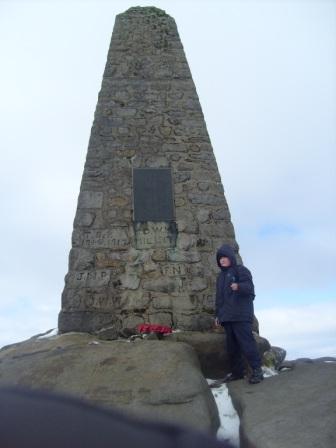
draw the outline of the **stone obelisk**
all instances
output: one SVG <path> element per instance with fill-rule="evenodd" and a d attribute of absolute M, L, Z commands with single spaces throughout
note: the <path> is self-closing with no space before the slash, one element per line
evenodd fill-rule
<path fill-rule="evenodd" d="M 117 16 L 97 104 L 78 201 L 69 260 L 69 270 L 66 276 L 59 322 L 59 332 L 77 331 L 98 332 L 103 328 L 117 331 L 123 328 L 132 328 L 141 323 L 165 324 L 184 330 L 208 330 L 212 325 L 216 274 L 218 270 L 215 259 L 216 249 L 225 242 L 231 244 L 238 251 L 230 215 L 200 104 L 174 19 L 161 10 L 150 7 L 134 7 Z"/>

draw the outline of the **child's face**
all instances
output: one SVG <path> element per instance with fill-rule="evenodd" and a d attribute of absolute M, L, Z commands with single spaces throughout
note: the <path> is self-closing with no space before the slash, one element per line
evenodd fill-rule
<path fill-rule="evenodd" d="M 219 259 L 219 263 L 221 267 L 229 267 L 231 264 L 231 262 L 229 258 L 227 257 L 222 257 Z"/>

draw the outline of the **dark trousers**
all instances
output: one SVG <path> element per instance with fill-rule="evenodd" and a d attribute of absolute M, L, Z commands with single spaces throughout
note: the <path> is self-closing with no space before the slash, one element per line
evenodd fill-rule
<path fill-rule="evenodd" d="M 248 322 L 224 322 L 222 324 L 226 332 L 227 349 L 231 364 L 232 373 L 236 375 L 240 375 L 244 373 L 244 362 L 243 355 L 245 356 L 249 364 L 252 369 L 257 369 L 261 367 L 261 359 L 257 347 L 257 345 L 252 333 L 252 324 Z"/>

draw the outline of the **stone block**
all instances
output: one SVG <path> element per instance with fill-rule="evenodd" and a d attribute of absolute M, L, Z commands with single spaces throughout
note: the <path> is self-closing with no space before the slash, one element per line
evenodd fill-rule
<path fill-rule="evenodd" d="M 120 288 L 123 289 L 128 289 L 135 290 L 139 287 L 140 281 L 140 279 L 136 273 L 132 273 L 126 272 L 127 273 L 121 275 L 120 278 L 120 283 L 121 281 Z"/>
<path fill-rule="evenodd" d="M 114 228 L 116 229 L 94 230 L 86 231 L 75 229 L 73 232 L 72 240 L 73 242 L 73 247 L 81 247 L 91 249 L 109 249 L 118 251 L 119 250 L 127 250 L 129 243 L 129 239 L 126 230 L 122 228 Z"/>
<path fill-rule="evenodd" d="M 161 264 L 161 272 L 164 276 L 169 277 L 178 277 L 187 275 L 188 270 L 188 266 L 184 263 L 171 263 L 167 264 Z"/>
<path fill-rule="evenodd" d="M 148 222 L 144 223 L 135 223 L 134 227 L 135 233 L 135 240 L 137 249 L 149 249 L 166 248 L 175 247 L 176 243 L 177 232 L 176 225 L 172 223 L 166 222 Z"/>
<path fill-rule="evenodd" d="M 92 333 L 101 328 L 114 325 L 118 322 L 116 316 L 111 313 L 102 312 L 97 310 L 93 311 L 89 311 L 76 311 L 72 312 L 62 311 L 59 316 L 59 322 L 58 327 L 60 333 L 69 332 L 85 332 Z"/>
<path fill-rule="evenodd" d="M 145 322 L 145 320 L 143 316 L 139 314 L 132 314 L 123 318 L 122 323 L 122 328 L 126 328 L 128 329 L 135 328 L 140 324 L 146 323 Z"/>
<path fill-rule="evenodd" d="M 149 280 L 144 280 L 142 284 L 143 289 L 149 291 L 166 293 L 169 294 L 174 292 L 178 292 L 181 290 L 182 286 L 182 282 L 180 278 L 172 278 L 158 277 L 160 278 Z"/>
<path fill-rule="evenodd" d="M 154 324 L 169 326 L 172 326 L 172 317 L 171 313 L 165 313 L 162 312 L 158 313 L 153 313 L 149 314 L 149 323 Z"/>
<path fill-rule="evenodd" d="M 72 288 L 89 287 L 99 287 L 108 285 L 110 278 L 110 271 L 108 270 L 97 269 L 94 270 L 69 271 L 66 277 L 66 285 Z"/>
<path fill-rule="evenodd" d="M 179 209 L 176 213 L 176 217 L 177 227 L 179 231 L 179 232 L 190 233 L 194 233 L 192 234 L 198 233 L 198 223 L 194 216 L 192 212 L 188 210 Z"/>
<path fill-rule="evenodd" d="M 228 220 L 230 219 L 230 215 L 229 211 L 227 207 L 222 207 L 222 208 L 212 211 L 212 215 L 213 219 L 218 220 Z"/>
<path fill-rule="evenodd" d="M 97 268 L 108 269 L 111 271 L 111 275 L 118 275 L 124 273 L 125 269 L 125 262 L 121 260 L 120 259 L 120 254 L 118 251 L 117 254 L 109 252 L 97 252 L 95 256 L 95 267 Z"/>
<path fill-rule="evenodd" d="M 195 291 L 201 291 L 205 290 L 208 286 L 207 280 L 205 278 L 199 277 L 197 277 L 190 280 L 189 285 L 190 290 L 194 292 Z"/>
<path fill-rule="evenodd" d="M 205 313 L 202 314 L 198 313 L 189 313 L 183 312 L 185 313 L 179 312 L 181 313 L 174 312 L 173 317 L 175 327 L 184 331 L 208 331 L 213 328 L 214 323 L 213 316 L 209 315 Z"/>
<path fill-rule="evenodd" d="M 156 310 L 163 309 L 171 309 L 172 305 L 172 300 L 174 300 L 177 298 L 172 298 L 171 296 L 162 294 L 163 295 L 155 295 L 152 297 L 151 306 L 152 308 Z"/>
<path fill-rule="evenodd" d="M 92 212 L 88 212 L 83 210 L 78 210 L 74 223 L 74 226 L 90 227 L 94 223 L 96 215 Z"/>
<path fill-rule="evenodd" d="M 168 261 L 175 262 L 196 263 L 201 261 L 201 257 L 199 253 L 200 252 L 192 251 L 184 251 L 176 249 L 174 250 L 168 250 L 167 253 L 167 257 Z"/>
<path fill-rule="evenodd" d="M 178 249 L 184 251 L 188 251 L 196 246 L 196 236 L 185 233 L 179 233 L 177 239 L 176 245 Z"/>
<path fill-rule="evenodd" d="M 195 311 L 198 307 L 198 302 L 197 298 L 194 297 L 196 296 L 177 296 L 179 297 L 174 297 L 172 301 L 172 305 L 174 312 L 174 314 L 177 313 Z"/>
<path fill-rule="evenodd" d="M 201 194 L 202 193 L 189 193 L 188 197 L 192 204 L 199 205 L 213 205 L 211 206 L 221 205 L 223 202 L 223 197 L 221 196 L 217 196 L 205 193 Z"/>
<path fill-rule="evenodd" d="M 197 211 L 197 219 L 201 224 L 208 222 L 210 218 L 210 210 L 202 208 Z"/>
<path fill-rule="evenodd" d="M 219 238 L 220 237 L 224 238 L 229 236 L 228 233 L 229 230 L 224 221 L 218 221 L 216 222 L 210 222 L 203 224 L 200 225 L 200 232 L 202 235 Z"/>
<path fill-rule="evenodd" d="M 196 247 L 198 251 L 203 252 L 213 252 L 214 248 L 213 247 L 213 241 L 210 237 L 203 234 L 202 233 L 202 237 L 198 237 L 196 243 Z"/>
<path fill-rule="evenodd" d="M 156 262 L 161 262 L 166 260 L 166 251 L 163 249 L 155 249 L 153 252 L 152 256 L 152 260 Z"/>
<path fill-rule="evenodd" d="M 191 179 L 191 173 L 189 172 L 185 172 L 179 171 L 174 174 L 174 181 L 177 183 L 183 183 Z M 180 160 L 180 155 L 179 158 L 176 160 Z"/>
<path fill-rule="evenodd" d="M 89 270 L 93 268 L 94 268 L 95 264 L 94 259 L 94 255 L 91 251 L 84 249 L 77 248 L 73 248 L 70 252 L 69 261 L 69 266 L 71 270 L 79 271 L 84 270 Z"/>
<path fill-rule="evenodd" d="M 214 290 L 210 293 L 203 293 L 201 297 L 202 303 L 202 308 L 206 311 L 214 314 L 215 310 L 215 292 Z"/>
<path fill-rule="evenodd" d="M 151 302 L 151 299 L 148 293 L 138 290 L 136 291 L 129 291 L 124 294 L 121 299 L 120 304 L 121 309 L 126 311 L 143 312 L 148 308 Z"/>
<path fill-rule="evenodd" d="M 86 209 L 97 208 L 101 208 L 103 203 L 103 192 L 89 191 L 82 191 L 79 196 L 78 203 L 78 208 Z"/>

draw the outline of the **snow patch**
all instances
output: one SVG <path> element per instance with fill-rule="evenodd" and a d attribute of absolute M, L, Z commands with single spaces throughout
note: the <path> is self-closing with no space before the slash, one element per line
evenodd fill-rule
<path fill-rule="evenodd" d="M 274 368 L 266 367 L 267 366 L 262 366 L 262 369 L 264 377 L 265 378 L 271 377 L 279 374 Z"/>
<path fill-rule="evenodd" d="M 239 448 L 240 444 L 239 439 L 239 428 L 240 422 L 239 417 L 236 411 L 233 406 L 231 398 L 229 394 L 228 389 L 225 383 L 219 387 L 211 390 L 217 405 L 220 421 L 220 426 L 217 433 L 217 438 L 223 440 L 230 442 L 233 446 Z M 216 382 L 215 380 L 207 379 L 208 384 L 210 385 Z"/>

